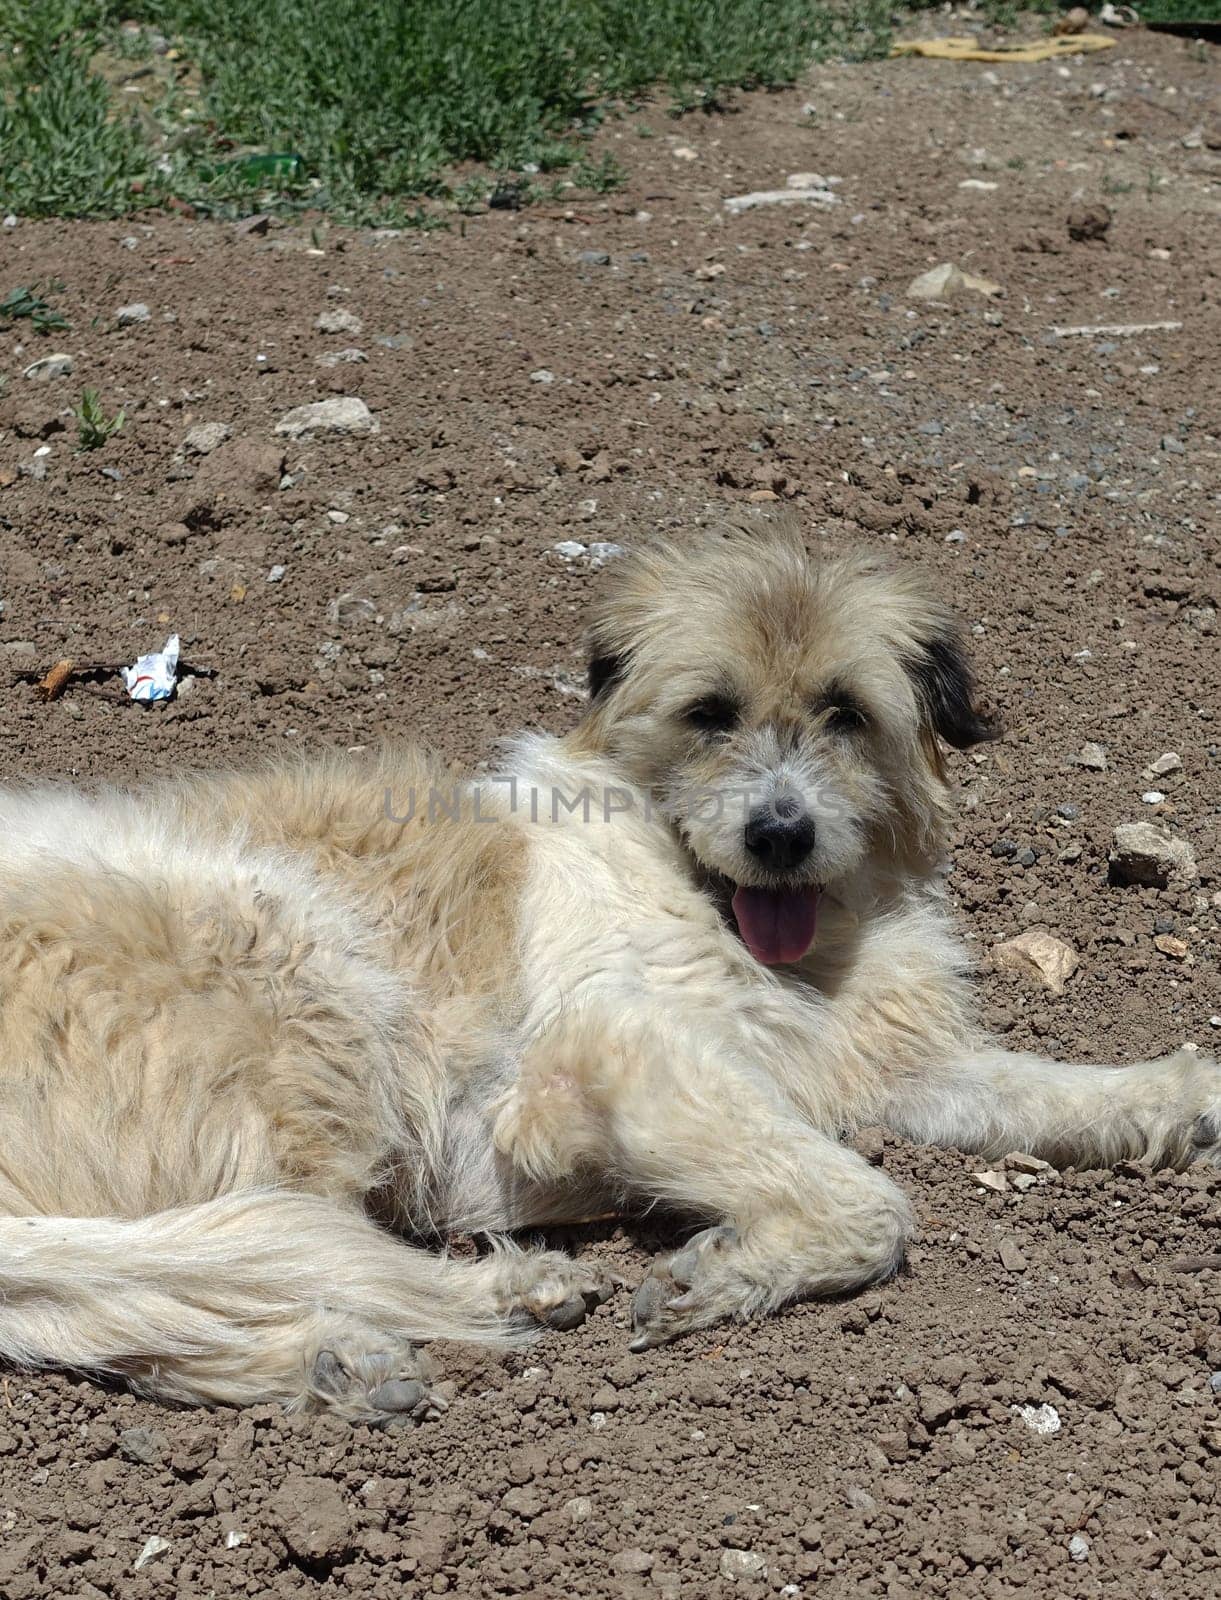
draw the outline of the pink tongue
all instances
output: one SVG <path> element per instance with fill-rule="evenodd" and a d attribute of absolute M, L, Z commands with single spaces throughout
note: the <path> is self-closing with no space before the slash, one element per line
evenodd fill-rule
<path fill-rule="evenodd" d="M 753 956 L 762 964 L 772 965 L 792 963 L 800 960 L 811 946 L 815 933 L 819 893 L 814 887 L 781 891 L 739 886 L 733 897 L 732 907 L 741 936 Z"/>

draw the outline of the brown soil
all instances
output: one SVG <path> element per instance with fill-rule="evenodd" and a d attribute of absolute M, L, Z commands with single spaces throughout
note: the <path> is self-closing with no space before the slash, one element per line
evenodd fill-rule
<path fill-rule="evenodd" d="M 777 497 L 833 538 L 863 539 L 929 568 L 974 630 L 984 688 L 1010 730 L 1003 743 L 954 762 L 966 794 L 950 885 L 979 949 L 985 1020 L 1014 1043 L 1111 1060 L 1217 1039 L 1218 649 L 1221 559 L 1215 537 L 1218 360 L 1215 58 L 1184 42 L 1126 34 L 1108 55 L 1027 68 L 911 62 L 817 71 L 798 92 L 745 98 L 725 116 L 635 115 L 603 132 L 632 173 L 625 193 L 393 237 L 273 226 L 265 235 L 177 218 L 107 225 L 22 224 L 2 234 L 3 288 L 58 275 L 71 335 L 37 341 L 24 323 L 5 336 L 0 478 L 40 460 L 0 491 L 7 773 L 128 775 L 243 758 L 301 742 L 362 746 L 383 735 L 421 735 L 468 759 L 520 724 L 564 728 L 578 715 L 581 618 L 595 574 L 552 550 L 562 540 L 617 542 Z M 914 1193 L 922 1228 L 905 1275 L 879 1291 L 629 1358 L 622 1292 L 573 1336 L 547 1335 L 526 1358 L 437 1352 L 456 1390 L 445 1419 L 414 1432 L 377 1433 L 279 1412 L 176 1413 L 63 1376 L 8 1376 L 0 1400 L 0 1596 L 314 1596 L 731 1594 L 1207 1597 L 1219 1582 L 1219 1274 L 1172 1263 L 1221 1248 L 1216 1174 L 1068 1173 L 995 1194 L 973 1181 L 971 1160 L 876 1139 L 875 1154 Z M 141 711 L 103 682 L 44 706 L 15 672 L 66 656 L 129 661 L 175 627 L 188 658 L 219 670 L 170 706 Z M 1163 817 L 1195 845 L 1201 885 L 1164 891 L 1109 885 L 1105 853 L 1116 822 Z M 987 947 L 1035 922 L 1072 941 L 1082 965 L 1060 1000 L 988 964 Z M 289 408 L 338 393 L 361 396 L 381 426 L 375 437 L 291 443 L 272 433 Z M 721 199 L 814 169 L 840 178 L 841 205 L 726 214 Z M 912 277 L 943 260 L 999 282 L 1004 295 L 927 305 L 903 298 Z M 70 406 L 87 384 L 129 420 L 102 450 L 76 455 Z M 573 1239 L 636 1278 L 664 1228 Z M 1053 325 L 1170 321 L 1182 328 L 1132 337 L 1053 338 Z M 206 458 L 177 454 L 195 421 L 228 423 L 233 436 Z M 21 369 L 54 347 L 75 356 L 72 377 L 36 385 Z M 315 319 L 340 308 L 360 317 L 360 333 L 321 334 Z M 1087 740 L 1106 745 L 1106 772 L 1066 764 Z M 1040 1435 L 1015 1408 L 1046 1406 L 1060 1429 Z M 151 320 L 118 329 L 115 309 L 138 300 Z M 1183 770 L 1152 781 L 1143 769 L 1170 750 Z M 352 345 L 368 360 L 328 367 L 320 358 Z M 1114 214 L 1102 237 L 1082 212 L 1103 204 Z"/>

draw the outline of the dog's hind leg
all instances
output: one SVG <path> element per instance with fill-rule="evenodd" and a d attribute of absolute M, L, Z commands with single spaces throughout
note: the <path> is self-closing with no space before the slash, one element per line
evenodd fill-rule
<path fill-rule="evenodd" d="M 882 1119 L 896 1132 L 922 1143 L 953 1146 L 991 1159 L 1019 1149 L 1062 1166 L 1105 1166 L 1129 1157 L 1158 1166 L 1182 1167 L 1197 1159 L 1221 1165 L 1221 1065 L 1187 1048 L 1161 1060 L 1125 1066 L 1072 1065 L 983 1045 L 959 1058 L 903 1080 L 892 1091 Z"/>
<path fill-rule="evenodd" d="M 537 1320 L 557 1322 L 599 1294 L 566 1257 L 504 1250 L 472 1263 L 407 1246 L 356 1211 L 315 1196 L 280 1191 L 237 1194 L 139 1219 L 0 1217 L 0 1358 L 28 1366 L 53 1365 L 120 1376 L 153 1397 L 189 1403 L 240 1404 L 276 1400 L 298 1408 L 325 1408 L 357 1421 L 427 1416 L 439 1403 L 416 1342 L 447 1339 L 511 1347 L 526 1342 Z"/>

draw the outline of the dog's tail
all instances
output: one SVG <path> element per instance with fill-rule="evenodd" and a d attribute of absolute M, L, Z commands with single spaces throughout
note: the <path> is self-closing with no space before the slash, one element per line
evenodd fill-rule
<path fill-rule="evenodd" d="M 522 1328 L 495 1308 L 490 1274 L 474 1264 L 406 1246 L 360 1213 L 311 1195 L 258 1190 L 131 1220 L 107 1218 L 0 1217 L 0 1358 L 24 1366 L 59 1366 L 120 1377 L 145 1392 L 169 1401 L 239 1404 L 268 1399 L 300 1404 L 319 1397 L 313 1367 L 325 1351 L 331 1383 L 348 1350 L 353 1374 L 379 1349 L 407 1351 L 410 1341 L 452 1339 L 505 1347 L 525 1342 Z"/>

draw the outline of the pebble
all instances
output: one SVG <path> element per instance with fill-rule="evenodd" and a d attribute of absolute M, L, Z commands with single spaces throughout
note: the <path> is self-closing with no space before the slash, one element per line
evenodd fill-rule
<path fill-rule="evenodd" d="M 1173 772 L 1182 770 L 1183 764 L 1178 754 L 1174 752 L 1166 752 L 1155 759 L 1145 771 L 1144 777 L 1155 778 L 1166 776 Z"/>
<path fill-rule="evenodd" d="M 116 313 L 116 321 L 120 327 L 146 322 L 150 320 L 151 314 L 150 309 L 146 303 L 137 302 L 119 308 Z"/>
<path fill-rule="evenodd" d="M 1007 1272 L 1020 1273 L 1027 1270 L 1028 1263 L 1016 1242 L 1007 1238 L 1000 1243 L 997 1253 L 1000 1263 Z"/>
<path fill-rule="evenodd" d="M 1141 798 L 1144 803 L 1152 805 L 1156 805 L 1162 803 L 1165 798 L 1164 792 L 1159 790 L 1154 789 L 1143 792 Z"/>
<path fill-rule="evenodd" d="M 609 266 L 612 258 L 608 252 L 599 250 L 584 250 L 579 253 L 578 260 L 583 264 L 591 266 Z"/>
<path fill-rule="evenodd" d="M 649 1572 L 654 1564 L 654 1557 L 649 1553 L 636 1547 L 630 1547 L 619 1552 L 612 1558 L 611 1565 L 615 1571 L 632 1574 L 643 1574 Z"/>
<path fill-rule="evenodd" d="M 141 1427 L 132 1427 L 121 1431 L 118 1440 L 119 1453 L 130 1461 L 145 1465 L 153 1465 L 163 1460 L 168 1450 L 168 1440 L 160 1430 Z"/>
<path fill-rule="evenodd" d="M 1058 1411 L 1048 1403 L 1037 1406 L 1027 1404 L 1010 1406 L 1011 1412 L 1019 1417 L 1033 1431 L 1041 1435 L 1048 1436 L 1060 1431 L 1062 1424 Z"/>
<path fill-rule="evenodd" d="M 316 320 L 315 327 L 318 331 L 328 334 L 348 333 L 356 335 L 362 331 L 363 323 L 357 315 L 343 308 L 329 308 L 321 313 Z"/>
<path fill-rule="evenodd" d="M 317 433 L 325 433 L 347 436 L 369 435 L 380 431 L 380 426 L 363 400 L 350 396 L 342 396 L 300 406 L 291 410 L 276 423 L 275 430 L 277 435 L 293 438 L 307 437 Z"/>
<path fill-rule="evenodd" d="M 71 375 L 74 367 L 73 357 L 67 353 L 60 352 L 49 354 L 35 361 L 25 368 L 23 375 L 28 381 L 45 382 Z"/>
<path fill-rule="evenodd" d="M 347 364 L 359 364 L 368 362 L 367 352 L 356 347 L 348 347 L 337 351 L 325 352 L 315 357 L 317 364 L 329 368 Z"/>
<path fill-rule="evenodd" d="M 1087 1560 L 1090 1552 L 1090 1542 L 1084 1534 L 1077 1532 L 1072 1535 L 1068 1542 L 1068 1549 L 1071 1560 L 1079 1563 Z"/>
<path fill-rule="evenodd" d="M 203 422 L 194 425 L 188 429 L 183 441 L 184 449 L 192 453 L 203 455 L 209 454 L 230 437 L 231 429 L 229 425 L 219 422 Z"/>
<path fill-rule="evenodd" d="M 1056 807 L 1056 815 L 1061 818 L 1068 821 L 1075 821 L 1081 816 L 1080 809 L 1077 805 L 1070 803 L 1066 803 Z"/>
<path fill-rule="evenodd" d="M 1015 1151 L 1008 1154 L 1004 1159 L 1006 1169 L 1017 1172 L 1036 1175 L 1054 1170 L 1050 1163 L 1028 1153 Z"/>
<path fill-rule="evenodd" d="M 721 1555 L 719 1567 L 721 1576 L 729 1580 L 760 1581 L 767 1576 L 767 1564 L 765 1558 L 756 1552 L 731 1547 L 724 1550 Z"/>
<path fill-rule="evenodd" d="M 530 372 L 530 381 L 543 385 L 550 385 L 555 381 L 554 374 L 548 369 L 544 368 L 540 368 Z"/>
<path fill-rule="evenodd" d="M 271 583 L 277 583 L 283 580 L 286 574 L 287 568 L 281 564 L 275 564 L 269 570 L 267 574 L 267 581 Z"/>
<path fill-rule="evenodd" d="M 1185 960 L 1189 953 L 1189 946 L 1183 939 L 1171 934 L 1159 934 L 1154 939 L 1154 945 L 1162 953 L 1175 960 Z"/>
<path fill-rule="evenodd" d="M 567 540 L 554 545 L 552 550 L 566 560 L 575 560 L 586 554 L 587 546 L 577 541 Z"/>
<path fill-rule="evenodd" d="M 919 424 L 917 431 L 921 434 L 928 436 L 940 436 L 944 431 L 943 425 L 940 421 L 934 420 L 930 420 Z"/>
<path fill-rule="evenodd" d="M 1172 435 L 1162 436 L 1160 443 L 1162 452 L 1176 454 L 1185 454 L 1186 448 L 1182 441 Z"/>
<path fill-rule="evenodd" d="M 1091 771 L 1107 771 L 1107 761 L 1105 747 L 1097 743 L 1090 742 L 1083 745 L 1079 753 L 1068 758 L 1070 764 L 1079 766 Z"/>
<path fill-rule="evenodd" d="M 147 1540 L 133 1563 L 133 1570 L 138 1571 L 142 1569 L 171 1548 L 170 1541 L 160 1536 L 154 1535 Z"/>
<path fill-rule="evenodd" d="M 1004 1172 L 992 1170 L 972 1172 L 973 1178 L 983 1187 L 993 1192 L 1004 1193 L 1008 1191 L 1008 1181 Z"/>

